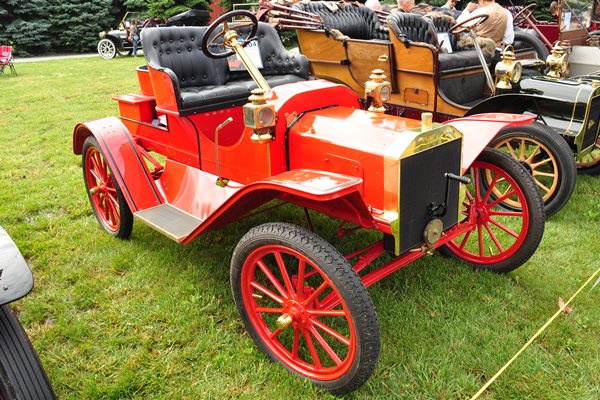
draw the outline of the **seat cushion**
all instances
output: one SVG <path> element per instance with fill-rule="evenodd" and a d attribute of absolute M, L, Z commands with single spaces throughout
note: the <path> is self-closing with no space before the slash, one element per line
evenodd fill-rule
<path fill-rule="evenodd" d="M 252 79 L 240 79 L 228 82 L 223 85 L 211 85 L 181 88 L 181 110 L 184 115 L 201 112 L 206 112 L 228 107 L 239 106 L 247 103 L 252 90 L 258 87 Z M 277 76 L 267 76 L 266 80 L 270 87 L 274 87 L 290 83 L 293 83 L 305 80 L 305 79 L 296 75 L 281 75 Z"/>
<path fill-rule="evenodd" d="M 479 59 L 475 50 L 465 50 L 463 51 L 458 51 L 450 54 L 446 53 L 439 54 L 440 72 L 460 71 L 481 68 L 481 64 Z M 489 66 L 492 58 L 484 54 L 484 57 Z"/>

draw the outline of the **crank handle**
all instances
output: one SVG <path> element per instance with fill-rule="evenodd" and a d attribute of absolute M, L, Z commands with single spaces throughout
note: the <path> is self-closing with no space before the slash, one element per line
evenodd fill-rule
<path fill-rule="evenodd" d="M 451 173 L 445 173 L 445 175 L 446 179 L 451 180 L 457 181 L 464 184 L 469 184 L 471 181 L 471 179 L 467 177 L 463 176 L 461 176 Z"/>

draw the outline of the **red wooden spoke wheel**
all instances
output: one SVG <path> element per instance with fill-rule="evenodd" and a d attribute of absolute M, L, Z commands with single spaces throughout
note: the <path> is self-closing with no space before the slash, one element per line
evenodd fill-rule
<path fill-rule="evenodd" d="M 516 160 L 505 154 L 493 149 L 486 149 L 472 165 L 470 169 L 471 184 L 467 186 L 463 212 L 464 220 L 458 225 L 467 224 L 471 225 L 471 230 L 459 236 L 440 249 L 442 253 L 464 260 L 473 267 L 491 270 L 497 272 L 507 272 L 516 268 L 526 261 L 534 252 L 542 238 L 545 218 L 542 198 L 531 175 Z M 503 202 L 517 203 L 521 205 L 520 209 L 507 209 Z M 487 180 L 485 186 L 482 180 Z"/>
<path fill-rule="evenodd" d="M 291 371 L 312 381 L 324 388 L 338 394 L 354 390 L 366 381 L 375 368 L 379 352 L 379 329 L 373 304 L 362 282 L 342 255 L 329 244 L 315 234 L 297 226 L 280 223 L 269 223 L 253 229 L 244 236 L 234 251 L 231 273 L 232 289 L 239 311 L 248 331 L 262 351 Z"/>
<path fill-rule="evenodd" d="M 133 216 L 126 202 L 118 185 L 114 180 L 112 173 L 100 148 L 97 141 L 94 137 L 91 136 L 86 139 L 83 149 L 83 162 L 82 160 L 84 179 L 89 199 L 97 219 L 103 228 L 109 233 L 114 236 L 122 238 L 127 238 L 131 233 L 133 221 Z"/>

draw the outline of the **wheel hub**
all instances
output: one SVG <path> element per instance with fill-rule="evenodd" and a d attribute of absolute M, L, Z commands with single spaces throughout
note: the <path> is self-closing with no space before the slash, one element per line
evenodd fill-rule
<path fill-rule="evenodd" d="M 283 330 L 289 327 L 292 322 L 296 325 L 301 326 L 301 327 L 308 323 L 309 315 L 307 311 L 305 306 L 298 302 L 294 300 L 289 300 L 283 304 L 283 313 L 277 320 L 277 327 Z"/>

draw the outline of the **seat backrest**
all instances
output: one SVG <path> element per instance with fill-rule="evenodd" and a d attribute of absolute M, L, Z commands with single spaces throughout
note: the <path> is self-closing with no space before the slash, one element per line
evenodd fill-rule
<path fill-rule="evenodd" d="M 206 56 L 201 49 L 201 43 L 207 28 L 203 27 L 160 27 L 150 29 L 143 35 L 142 42 L 146 59 L 150 66 L 168 68 L 176 74 L 181 88 L 203 86 L 222 85 L 232 80 L 241 79 L 251 79 L 247 71 L 230 71 L 228 66 L 227 59 L 213 59 Z M 306 57 L 302 55 L 291 55 L 284 47 L 276 31 L 271 25 L 264 23 L 259 23 L 255 37 L 258 42 L 263 68 L 259 70 L 264 76 L 293 74 L 308 79 L 309 67 Z M 241 39 L 250 32 L 250 26 L 238 30 Z M 212 35 L 218 34 L 218 29 Z"/>
<path fill-rule="evenodd" d="M 424 15 L 424 17 L 430 20 L 433 25 L 436 32 L 439 33 L 449 32 L 450 28 L 456 24 L 456 20 L 452 16 L 442 13 L 438 13 L 432 12 Z M 452 49 L 457 50 L 456 42 L 456 38 L 453 33 L 448 35 Z"/>
<path fill-rule="evenodd" d="M 207 28 L 203 27 L 158 27 L 145 30 L 142 40 L 145 58 L 150 66 L 154 68 L 161 67 L 171 69 L 176 75 L 181 88 L 198 86 L 221 85 L 225 83 L 225 73 L 228 62 L 224 59 L 213 59 L 206 56 L 201 49 L 201 43 Z"/>
<path fill-rule="evenodd" d="M 299 54 L 291 55 L 283 45 L 279 36 L 274 27 L 267 23 L 259 22 L 255 37 L 258 43 L 263 68 L 259 69 L 263 76 L 284 75 L 297 75 L 307 80 L 309 76 L 309 68 L 308 61 L 304 55 Z M 230 71 L 227 69 L 225 76 L 226 81 L 249 78 L 249 74 L 245 71 Z M 251 27 L 237 29 L 237 31 L 241 39 L 250 33 Z"/>
<path fill-rule="evenodd" d="M 332 2 L 312 1 L 306 3 L 302 2 L 296 3 L 293 7 L 303 11 L 317 14 L 322 18 L 325 29 L 335 29 L 347 36 L 354 39 L 372 40 L 370 39 L 389 40 L 389 34 L 385 26 L 381 24 L 375 12 L 369 8 L 364 6 L 341 2 L 334 3 Z"/>
<path fill-rule="evenodd" d="M 394 13 L 388 17 L 388 25 L 397 38 L 403 41 L 408 40 L 414 42 L 420 42 L 430 44 L 436 47 L 439 45 L 435 29 L 431 21 L 418 14 L 412 13 Z"/>

